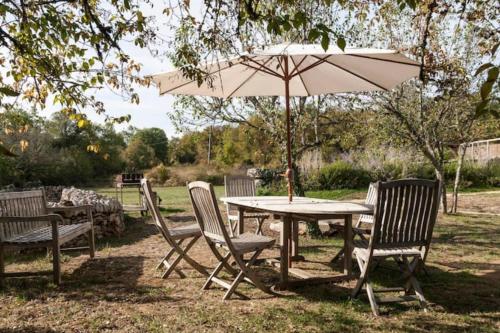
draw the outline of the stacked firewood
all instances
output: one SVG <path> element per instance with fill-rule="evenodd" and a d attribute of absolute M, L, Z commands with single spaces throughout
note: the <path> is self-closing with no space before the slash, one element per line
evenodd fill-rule
<path fill-rule="evenodd" d="M 50 202 L 48 206 L 55 207 L 61 207 L 87 205 L 92 205 L 92 213 L 94 225 L 94 230 L 96 238 L 101 238 L 107 236 L 120 236 L 124 231 L 125 227 L 124 222 L 123 209 L 121 204 L 117 199 L 108 197 L 89 190 L 83 190 L 72 187 L 66 188 L 62 191 L 61 197 L 59 202 Z M 62 214 L 65 223 L 77 223 L 86 221 L 85 209 L 75 211 L 61 211 L 57 213 Z"/>

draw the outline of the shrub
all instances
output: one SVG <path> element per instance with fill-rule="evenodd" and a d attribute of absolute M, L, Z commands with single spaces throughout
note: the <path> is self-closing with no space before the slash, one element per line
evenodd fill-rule
<path fill-rule="evenodd" d="M 170 172 L 168 168 L 162 163 L 153 168 L 148 172 L 144 175 L 154 184 L 157 185 L 165 185 L 165 184 L 170 177 Z"/>
<path fill-rule="evenodd" d="M 367 187 L 372 179 L 370 173 L 364 169 L 358 168 L 349 163 L 342 161 L 337 161 L 321 169 L 319 173 L 319 182 L 321 189 L 331 189 L 354 188 Z"/>

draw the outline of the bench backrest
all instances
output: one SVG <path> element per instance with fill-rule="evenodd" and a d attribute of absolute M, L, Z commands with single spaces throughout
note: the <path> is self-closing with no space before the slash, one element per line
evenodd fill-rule
<path fill-rule="evenodd" d="M 0 193 L 0 217 L 34 216 L 47 215 L 46 200 L 43 190 L 30 190 L 32 191 L 14 192 L 4 192 Z M 34 222 L 0 222 L 0 240 L 8 239 L 14 236 L 46 225 L 47 222 L 32 221 Z"/>

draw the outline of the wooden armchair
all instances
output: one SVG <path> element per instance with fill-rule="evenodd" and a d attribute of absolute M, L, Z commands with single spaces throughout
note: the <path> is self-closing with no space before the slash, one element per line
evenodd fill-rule
<path fill-rule="evenodd" d="M 362 239 L 354 242 L 354 253 L 361 271 L 359 279 L 352 293 L 352 297 L 357 297 L 364 286 L 370 302 L 373 313 L 379 315 L 378 303 L 418 300 L 421 306 L 425 309 L 426 303 L 422 290 L 415 276 L 419 263 L 424 262 L 429 250 L 439 206 L 439 181 L 434 181 L 414 179 L 401 180 L 385 182 L 378 182 L 376 186 L 377 198 L 374 209 L 373 225 L 370 240 Z M 383 258 L 394 258 L 400 267 L 406 284 L 404 288 L 390 288 L 378 290 L 374 290 L 370 281 L 370 276 L 376 263 Z M 404 296 L 379 298 L 376 293 L 403 291 Z M 414 295 L 410 294 L 413 289 Z"/>

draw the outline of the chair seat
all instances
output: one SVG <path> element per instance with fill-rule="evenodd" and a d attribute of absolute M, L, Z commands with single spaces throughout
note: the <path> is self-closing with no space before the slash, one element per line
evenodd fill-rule
<path fill-rule="evenodd" d="M 173 239 L 183 239 L 196 236 L 201 236 L 201 231 L 198 224 L 189 224 L 191 225 L 182 226 L 175 228 L 168 229 Z"/>
<path fill-rule="evenodd" d="M 47 243 L 53 241 L 52 234 L 52 227 L 48 226 L 47 227 L 43 227 L 21 234 L 15 236 L 5 240 L 4 243 L 7 244 L 18 244 L 41 243 Z M 73 238 L 90 230 L 92 226 L 90 222 L 82 223 L 66 225 L 59 225 L 58 227 L 59 239 L 60 243 L 65 243 L 64 242 Z"/>
<path fill-rule="evenodd" d="M 239 254 L 251 252 L 271 247 L 274 245 L 276 239 L 268 237 L 251 233 L 245 233 L 238 236 L 231 238 L 231 241 L 236 252 L 240 253 Z M 219 244 L 225 247 L 227 246 L 226 242 L 222 241 L 218 241 Z"/>
<path fill-rule="evenodd" d="M 373 254 L 374 257 L 387 257 L 404 255 L 409 256 L 421 255 L 421 250 L 417 247 L 396 247 L 392 248 L 374 249 Z M 353 242 L 354 244 L 354 251 L 355 255 L 358 255 L 364 258 L 368 258 L 369 255 L 368 250 L 368 241 L 364 240 L 357 240 Z"/>

